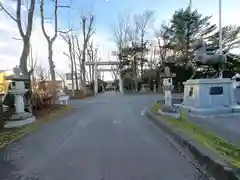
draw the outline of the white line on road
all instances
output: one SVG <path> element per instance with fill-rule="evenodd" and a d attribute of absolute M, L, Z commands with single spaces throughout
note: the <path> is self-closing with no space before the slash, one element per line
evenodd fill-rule
<path fill-rule="evenodd" d="M 141 115 L 144 116 L 147 109 L 147 107 L 146 107 L 142 110 Z"/>

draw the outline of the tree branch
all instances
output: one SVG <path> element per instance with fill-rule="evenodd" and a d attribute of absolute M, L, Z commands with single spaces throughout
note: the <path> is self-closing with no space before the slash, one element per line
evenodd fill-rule
<path fill-rule="evenodd" d="M 40 3 L 40 8 L 41 22 L 42 31 L 44 35 L 48 42 L 49 40 L 50 42 L 50 37 L 47 35 L 44 23 L 44 0 L 41 0 Z"/>
<path fill-rule="evenodd" d="M 53 0 L 55 1 L 54 12 L 54 23 L 55 27 L 54 30 L 54 35 L 51 39 L 51 42 L 55 41 L 56 37 L 57 38 L 58 24 L 57 9 L 58 11 L 58 0 Z"/>
<path fill-rule="evenodd" d="M 28 21 L 26 33 L 26 36 L 29 37 L 31 36 L 32 30 L 33 19 L 35 7 L 35 0 L 31 0 L 31 2 L 30 6 L 28 10 Z"/>
<path fill-rule="evenodd" d="M 6 9 L 5 7 L 4 9 L 4 5 L 0 2 L 0 7 L 1 9 L 0 10 L 3 10 L 10 18 L 16 22 L 17 22 L 17 19 L 10 14 Z"/>
<path fill-rule="evenodd" d="M 72 29 L 68 29 L 70 30 L 64 31 L 58 30 L 59 33 L 63 34 L 67 34 L 72 31 Z"/>
<path fill-rule="evenodd" d="M 71 44 L 70 39 L 69 35 L 63 36 L 65 35 L 61 34 L 60 35 L 67 44 L 69 45 L 70 42 Z"/>
<path fill-rule="evenodd" d="M 65 55 L 70 59 L 71 58 L 70 55 L 69 55 L 65 52 L 62 53 Z"/>

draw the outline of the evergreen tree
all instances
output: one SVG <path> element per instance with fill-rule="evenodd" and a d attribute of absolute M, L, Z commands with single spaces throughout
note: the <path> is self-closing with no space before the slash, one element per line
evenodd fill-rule
<path fill-rule="evenodd" d="M 222 37 L 223 53 L 229 53 L 229 51 L 235 48 L 239 47 L 240 43 L 239 35 L 240 31 L 240 27 L 235 25 L 230 25 L 222 28 Z M 210 49 L 213 51 L 217 51 L 219 48 L 219 31 L 216 31 L 215 33 L 208 38 L 209 49 Z"/>
<path fill-rule="evenodd" d="M 196 39 L 200 38 L 207 39 L 211 36 L 216 29 L 216 25 L 211 25 L 210 20 L 211 16 L 207 16 L 205 17 L 196 10 L 192 10 L 190 5 L 185 9 L 176 10 L 172 17 L 172 19 L 170 23 L 170 27 L 163 27 L 166 28 L 168 33 L 169 41 L 168 47 L 174 51 L 174 53 L 177 57 L 178 63 L 182 63 L 186 65 L 192 65 L 193 53 L 192 45 Z"/>

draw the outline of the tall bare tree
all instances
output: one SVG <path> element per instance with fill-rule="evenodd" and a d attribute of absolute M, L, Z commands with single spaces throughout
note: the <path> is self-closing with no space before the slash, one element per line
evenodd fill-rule
<path fill-rule="evenodd" d="M 168 48 L 169 44 L 168 28 L 164 28 L 169 26 L 167 25 L 162 25 L 160 29 L 161 30 L 156 31 L 155 35 L 156 35 L 157 42 L 158 48 L 157 47 L 158 53 L 158 58 L 159 60 L 157 64 L 156 65 L 156 87 L 160 92 L 160 85 L 159 87 L 160 81 L 160 74 L 162 67 L 163 69 L 163 65 L 167 60 L 168 55 L 169 57 L 170 49 Z"/>
<path fill-rule="evenodd" d="M 35 69 L 36 75 L 40 80 L 41 81 L 45 81 L 49 79 L 49 75 L 50 75 L 48 70 L 41 65 L 39 65 L 41 64 L 37 65 Z"/>
<path fill-rule="evenodd" d="M 80 77 L 79 75 L 80 81 L 81 87 L 83 83 L 82 84 L 83 80 L 82 76 L 83 78 L 82 71 L 82 50 L 81 50 L 78 37 L 76 37 L 76 46 L 77 44 L 76 50 L 76 54 L 79 61 L 79 65 L 78 63 L 79 69 L 78 70 Z"/>
<path fill-rule="evenodd" d="M 94 53 L 93 46 L 93 42 L 89 43 L 87 51 L 88 57 L 88 61 L 90 62 L 94 62 Z M 89 65 L 89 78 L 91 82 L 93 79 L 94 74 L 93 71 L 94 66 L 93 65 Z"/>
<path fill-rule="evenodd" d="M 22 6 L 22 0 L 17 0 L 17 2 L 16 7 L 17 5 L 16 12 L 16 17 L 11 14 L 4 6 L 4 4 L 0 2 L 0 10 L 2 10 L 14 21 L 15 21 L 18 27 L 19 33 L 22 39 L 23 43 L 23 47 L 22 52 L 20 58 L 20 67 L 24 75 L 28 75 L 29 76 L 32 72 L 32 70 L 31 69 L 28 73 L 27 65 L 27 61 L 30 50 L 30 39 L 32 31 L 33 22 L 33 18 L 35 9 L 35 0 L 31 0 L 28 9 L 27 20 L 25 26 L 26 24 L 26 30 L 23 29 L 22 22 L 21 14 Z"/>
<path fill-rule="evenodd" d="M 64 92 L 66 93 L 66 86 L 65 73 L 62 71 L 56 71 L 56 73 L 60 78 L 62 80 Z"/>
<path fill-rule="evenodd" d="M 72 56 L 73 61 L 74 69 L 75 82 L 76 86 L 76 90 L 79 91 L 79 84 L 78 73 L 77 69 L 76 56 L 76 52 L 75 39 L 72 33 L 71 36 L 71 41 L 70 41 L 72 44 L 72 54 L 73 58 Z"/>
<path fill-rule="evenodd" d="M 143 72 L 143 67 L 145 60 L 144 58 L 145 56 L 144 52 L 147 42 L 145 39 L 145 38 L 147 31 L 148 26 L 151 21 L 150 21 L 154 14 L 154 12 L 152 11 L 146 10 L 146 11 L 140 14 L 135 15 L 134 18 L 135 26 L 132 34 L 135 36 L 131 39 L 133 39 L 133 42 L 132 43 L 138 46 L 140 45 L 141 49 L 140 58 L 140 65 L 141 71 L 140 69 L 141 75 Z"/>
<path fill-rule="evenodd" d="M 85 66 L 87 51 L 88 46 L 90 38 L 91 38 L 95 31 L 94 28 L 94 21 L 95 17 L 91 14 L 87 15 L 87 14 L 81 16 L 82 29 L 83 37 L 83 42 L 82 59 L 81 69 L 82 73 L 82 84 L 84 91 L 85 95 L 86 93 L 86 71 Z"/>
<path fill-rule="evenodd" d="M 118 18 L 118 22 L 117 23 L 113 25 L 113 30 L 112 28 L 113 33 L 113 37 L 116 45 L 117 46 L 117 50 L 116 55 L 118 55 L 118 57 L 117 59 L 121 61 L 123 60 L 122 52 L 124 48 L 126 48 L 128 45 L 129 39 L 130 21 L 130 14 L 129 12 L 127 13 L 119 14 Z M 121 64 L 116 68 L 118 68 L 117 73 L 113 72 L 112 73 L 113 78 L 116 79 L 117 74 L 121 77 L 120 70 L 123 66 L 123 64 Z M 113 68 L 112 66 L 111 68 Z"/>
<path fill-rule="evenodd" d="M 34 89 L 34 85 L 36 85 L 35 72 L 37 64 L 37 53 L 34 58 L 33 56 L 32 47 L 32 46 L 30 46 L 30 53 L 29 58 L 28 65 L 32 71 L 31 76 L 32 81 L 31 79 L 31 85 L 32 89 Z"/>
<path fill-rule="evenodd" d="M 62 53 L 65 55 L 70 59 L 71 76 L 72 84 L 72 96 L 75 96 L 75 92 L 74 89 L 75 91 L 74 82 L 75 84 L 74 79 L 74 66 L 73 51 L 74 51 L 73 46 L 72 44 L 70 35 L 68 34 L 65 35 L 61 34 L 61 36 L 68 45 L 68 53 L 64 52 Z"/>
<path fill-rule="evenodd" d="M 112 75 L 111 73 L 113 79 L 115 80 L 113 81 L 116 81 L 119 74 L 119 70 L 118 67 L 117 69 L 115 65 L 111 65 L 110 69 L 111 68 Z"/>
<path fill-rule="evenodd" d="M 51 37 L 47 34 L 45 26 L 44 9 L 45 0 L 41 0 L 40 2 L 40 6 L 41 22 L 42 31 L 47 41 L 48 45 L 48 57 L 49 65 L 51 76 L 51 80 L 54 81 L 56 80 L 55 73 L 55 69 L 54 71 L 55 66 L 53 60 L 53 44 L 57 37 L 58 27 L 58 8 L 59 8 L 58 4 L 58 0 L 54 0 L 54 33 L 53 37 Z"/>
<path fill-rule="evenodd" d="M 119 14 L 118 20 L 117 24 L 113 25 L 113 34 L 114 40 L 116 44 L 118 51 L 118 53 L 121 53 L 122 49 L 127 46 L 127 45 L 129 38 L 130 22 L 130 13 L 126 13 L 126 16 L 123 16 L 123 14 Z"/>
<path fill-rule="evenodd" d="M 54 35 L 51 37 L 47 34 L 45 26 L 44 9 L 44 5 L 46 0 L 41 0 L 40 3 L 40 7 L 41 23 L 42 31 L 47 41 L 48 45 L 48 55 L 49 65 L 51 76 L 51 80 L 54 81 L 56 80 L 55 75 L 55 71 L 54 69 L 55 67 L 53 59 L 53 44 L 57 37 L 58 33 L 58 9 L 61 8 L 69 8 L 69 6 L 61 5 L 57 4 L 59 3 L 59 0 L 53 0 L 54 4 Z M 69 31 L 67 32 L 61 32 L 64 33 L 68 33 Z"/>

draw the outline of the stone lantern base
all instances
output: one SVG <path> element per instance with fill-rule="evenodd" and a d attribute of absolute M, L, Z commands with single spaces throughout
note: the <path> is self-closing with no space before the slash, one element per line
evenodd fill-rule
<path fill-rule="evenodd" d="M 12 116 L 11 117 L 6 123 L 4 126 L 4 128 L 14 128 L 23 126 L 29 124 L 33 123 L 35 120 L 35 116 L 32 115 L 32 114 L 25 112 L 27 113 L 17 113 Z"/>

